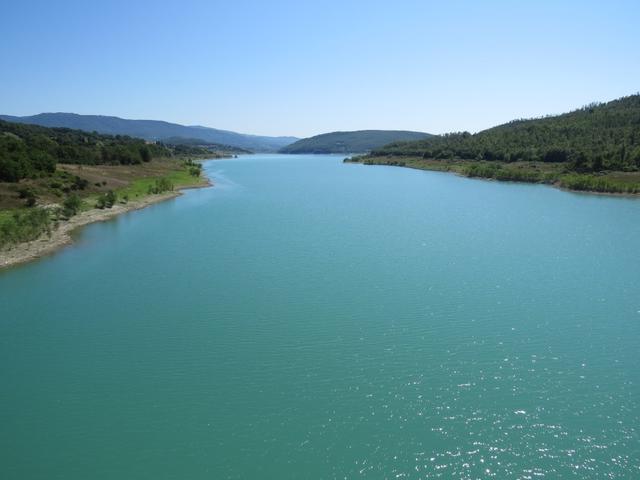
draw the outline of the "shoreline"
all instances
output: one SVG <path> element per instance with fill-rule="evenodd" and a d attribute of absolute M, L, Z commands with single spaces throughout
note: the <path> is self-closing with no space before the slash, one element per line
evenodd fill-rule
<path fill-rule="evenodd" d="M 87 225 L 98 222 L 108 221 L 122 214 L 137 210 L 143 209 L 151 205 L 179 197 L 183 194 L 182 190 L 206 188 L 214 185 L 207 177 L 202 177 L 205 183 L 196 185 L 189 185 L 177 188 L 173 191 L 159 194 L 151 194 L 139 200 L 130 201 L 125 204 L 116 204 L 109 209 L 99 209 L 95 208 L 79 213 L 68 220 L 60 223 L 49 235 L 44 234 L 40 238 L 19 244 L 6 251 L 0 251 L 0 270 L 24 264 L 55 253 L 66 246 L 73 244 L 73 232 Z"/>
<path fill-rule="evenodd" d="M 435 172 L 450 174 L 463 178 L 497 182 L 502 183 L 517 183 L 533 185 L 543 185 L 551 187 L 564 192 L 588 195 L 609 196 L 623 198 L 636 199 L 640 199 L 640 193 L 616 192 L 610 192 L 594 190 L 587 190 L 575 189 L 564 186 L 558 181 L 553 182 L 499 179 L 491 177 L 475 176 L 470 176 L 454 169 L 448 169 L 430 168 L 420 165 L 402 165 L 382 163 L 366 163 L 362 161 L 346 160 L 345 158 L 344 163 L 348 163 L 357 164 L 365 166 L 381 166 L 405 168 L 424 171 Z"/>

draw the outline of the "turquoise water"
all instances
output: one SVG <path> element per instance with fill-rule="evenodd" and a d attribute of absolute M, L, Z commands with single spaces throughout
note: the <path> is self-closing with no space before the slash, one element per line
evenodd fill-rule
<path fill-rule="evenodd" d="M 0 273 L 0 479 L 80 479 L 519 478 L 639 478 L 640 469 L 640 200 L 568 193 L 544 186 L 488 182 L 408 169 L 341 164 L 341 156 L 258 156 L 205 163 L 215 188 L 189 191 L 182 197 L 80 231 L 75 245 L 41 261 Z"/>

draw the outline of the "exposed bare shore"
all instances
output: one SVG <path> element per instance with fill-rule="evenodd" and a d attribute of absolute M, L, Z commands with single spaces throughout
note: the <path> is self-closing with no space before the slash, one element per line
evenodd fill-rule
<path fill-rule="evenodd" d="M 59 222 L 57 228 L 53 229 L 50 236 L 44 235 L 33 241 L 20 244 L 7 251 L 0 251 L 0 269 L 32 261 L 51 254 L 72 242 L 71 232 L 90 223 L 106 221 L 124 213 L 144 208 L 153 204 L 177 197 L 182 194 L 180 190 L 196 188 L 203 188 L 213 185 L 208 181 L 206 184 L 181 188 L 179 190 L 155 195 L 149 195 L 140 200 L 130 201 L 125 204 L 118 203 L 109 209 L 93 209 L 79 213 L 67 221 Z"/>

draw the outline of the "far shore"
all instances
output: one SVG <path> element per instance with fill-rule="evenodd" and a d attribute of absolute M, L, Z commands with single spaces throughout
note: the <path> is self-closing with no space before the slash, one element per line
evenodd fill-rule
<path fill-rule="evenodd" d="M 107 221 L 119 215 L 132 211 L 142 209 L 150 205 L 178 197 L 182 194 L 182 190 L 211 187 L 213 183 L 208 179 L 204 178 L 204 184 L 179 187 L 174 191 L 158 194 L 150 194 L 138 200 L 130 201 L 124 204 L 118 203 L 107 209 L 99 209 L 95 208 L 81 212 L 67 220 L 59 223 L 57 228 L 53 229 L 50 235 L 43 235 L 35 240 L 19 244 L 6 251 L 0 251 L 0 270 L 32 261 L 54 253 L 60 249 L 73 242 L 72 234 L 75 230 L 91 223 Z"/>
<path fill-rule="evenodd" d="M 550 170 L 546 172 L 533 169 L 534 174 L 555 174 L 553 178 L 547 180 L 542 177 L 529 180 L 525 175 L 513 175 L 512 177 L 500 178 L 478 174 L 471 175 L 465 172 L 465 167 L 477 163 L 464 160 L 442 160 L 424 159 L 416 157 L 386 157 L 352 156 L 344 159 L 345 163 L 380 166 L 390 166 L 445 173 L 449 173 L 466 178 L 477 179 L 489 181 L 547 185 L 563 191 L 580 194 L 635 198 L 640 198 L 640 191 L 637 191 L 640 180 L 640 173 L 609 172 L 611 176 L 617 174 L 618 178 L 613 179 L 618 181 L 628 175 L 629 186 L 635 187 L 635 191 L 609 191 L 590 188 L 575 188 L 570 185 L 565 185 L 563 176 L 557 169 L 559 165 L 538 163 L 538 168 Z M 535 162 L 516 162 L 510 166 L 513 167 L 523 163 L 524 167 L 521 171 L 526 174 L 533 171 L 528 168 Z M 483 162 L 481 163 L 503 166 L 502 162 Z M 589 174 L 572 174 L 577 177 L 589 177 Z"/>

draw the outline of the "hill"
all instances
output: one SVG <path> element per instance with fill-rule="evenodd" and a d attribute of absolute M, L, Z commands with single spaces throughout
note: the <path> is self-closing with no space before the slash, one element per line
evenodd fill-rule
<path fill-rule="evenodd" d="M 366 156 L 358 157 L 348 160 L 371 164 L 395 165 L 434 170 L 454 171 L 467 176 L 519 181 L 551 183 L 568 189 L 614 193 L 640 193 L 640 95 L 636 94 L 606 103 L 594 103 L 565 114 L 525 120 L 517 120 L 473 134 L 466 132 L 452 133 L 412 142 L 395 142 L 376 149 Z"/>
<path fill-rule="evenodd" d="M 426 133 L 407 131 L 379 130 L 363 130 L 361 131 L 339 132 L 327 133 L 303 139 L 284 147 L 280 149 L 280 153 L 364 153 L 383 146 L 392 142 L 415 140 L 423 139 L 431 136 Z"/>
<path fill-rule="evenodd" d="M 126 136 L 114 136 L 63 128 L 50 128 L 33 125 L 13 123 L 0 120 L 0 181 L 16 182 L 24 178 L 32 178 L 46 176 L 55 172 L 57 163 L 94 165 L 105 164 L 118 165 L 133 165 L 147 162 L 156 157 L 168 157 L 172 155 L 172 150 L 162 145 L 148 144 L 143 140 Z"/>
<path fill-rule="evenodd" d="M 206 181 L 201 176 L 202 166 L 192 158 L 210 158 L 231 155 L 227 152 L 213 151 L 198 145 L 174 145 L 155 143 L 127 136 L 100 134 L 65 128 L 51 128 L 34 125 L 0 121 L 0 254 L 18 244 L 39 238 L 45 233 L 51 234 L 56 227 L 92 209 L 111 209 L 117 202 L 119 211 L 126 211 L 140 207 L 164 197 L 160 194 L 172 196 L 175 187 L 204 185 Z M 109 214 L 96 216 L 90 213 L 83 221 L 94 221 L 90 218 L 109 219 Z M 32 258 L 27 250 L 22 258 Z M 36 248 L 49 248 L 45 242 Z"/>
<path fill-rule="evenodd" d="M 414 142 L 396 142 L 374 150 L 371 156 L 418 156 L 428 159 L 454 159 L 510 162 L 527 161 L 557 163 L 568 162 L 578 171 L 622 170 L 634 170 L 640 168 L 640 95 L 634 95 L 602 104 L 592 104 L 566 114 L 526 120 L 517 120 L 473 134 L 466 132 L 448 134 Z"/>
<path fill-rule="evenodd" d="M 210 150 L 211 151 L 223 152 L 233 154 L 244 154 L 251 153 L 250 151 L 237 147 L 210 142 L 207 142 L 197 138 L 173 137 L 169 137 L 163 139 L 160 143 L 164 145 L 168 145 L 174 147 L 185 146 L 198 147 Z"/>
<path fill-rule="evenodd" d="M 273 152 L 296 141 L 296 137 L 276 137 L 249 135 L 199 126 L 186 126 L 163 121 L 149 120 L 130 120 L 111 116 L 89 115 L 82 115 L 71 113 L 42 113 L 37 115 L 21 117 L 0 115 L 1 120 L 17 123 L 33 124 L 48 127 L 59 127 L 75 129 L 112 135 L 125 135 L 142 138 L 148 140 L 161 141 L 167 138 L 176 137 L 193 138 L 198 139 L 205 143 L 212 143 L 225 145 L 250 151 L 265 152 Z"/>

